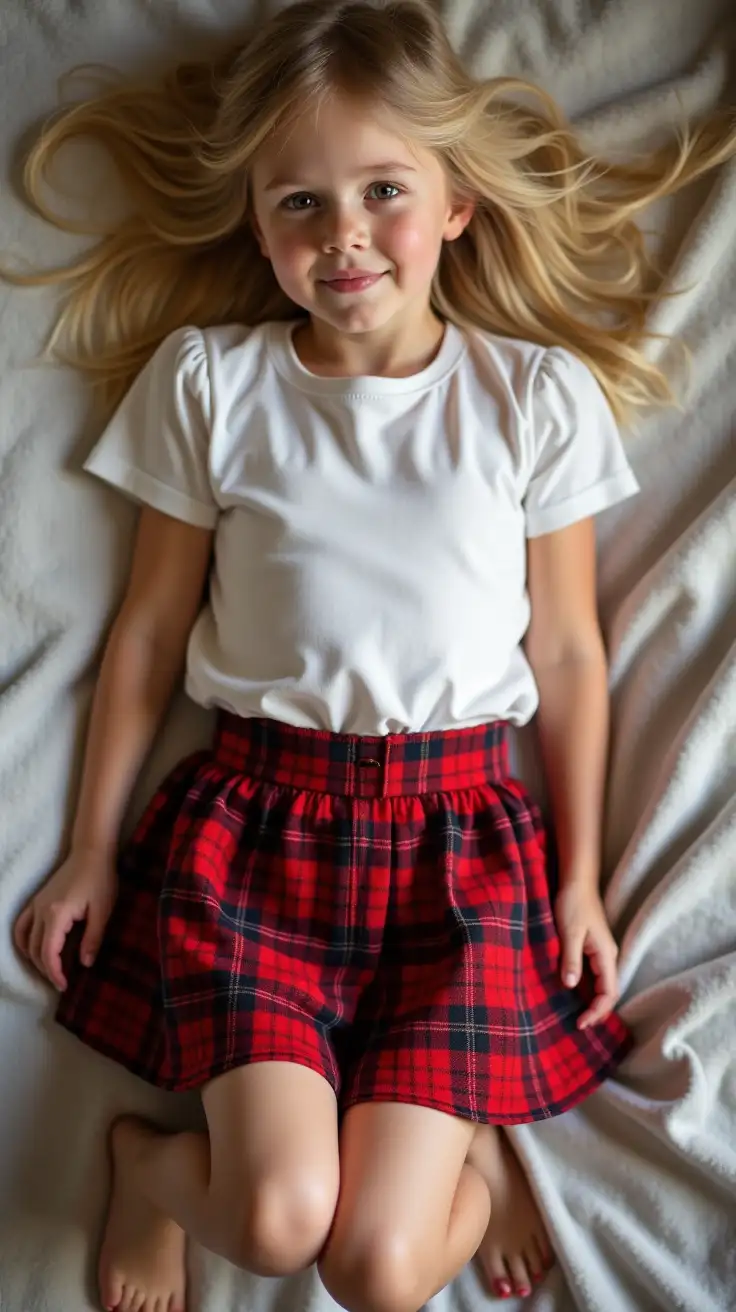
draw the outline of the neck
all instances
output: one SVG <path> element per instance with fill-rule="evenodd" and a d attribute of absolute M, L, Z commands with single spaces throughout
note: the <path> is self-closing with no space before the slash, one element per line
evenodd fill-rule
<path fill-rule="evenodd" d="M 437 354 L 444 336 L 444 326 L 428 307 L 423 315 L 401 324 L 391 323 L 375 331 L 358 334 L 346 334 L 319 320 L 311 319 L 295 330 L 292 341 L 302 366 L 316 374 L 337 377 L 368 376 L 403 377 L 418 373 L 429 365 Z"/>

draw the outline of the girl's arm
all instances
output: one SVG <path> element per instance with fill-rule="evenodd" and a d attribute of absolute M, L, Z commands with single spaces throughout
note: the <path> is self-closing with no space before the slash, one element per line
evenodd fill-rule
<path fill-rule="evenodd" d="M 182 667 L 188 636 L 200 607 L 211 553 L 212 531 L 188 525 L 147 507 L 141 514 L 127 595 L 109 636 L 94 699 L 80 795 L 69 856 L 20 912 L 13 935 L 19 951 L 60 990 L 68 985 L 61 961 L 65 941 L 75 922 L 87 922 L 78 953 L 84 965 L 92 964 L 115 901 L 117 886 L 115 853 L 122 817 L 138 773 L 152 741 Z"/>
<path fill-rule="evenodd" d="M 584 951 L 597 977 L 597 997 L 580 1023 L 583 1027 L 602 1019 L 611 1009 L 618 994 L 615 962 L 617 949 L 606 923 L 598 892 L 605 777 L 608 745 L 608 696 L 606 655 L 597 615 L 595 531 L 592 518 L 532 540 L 528 544 L 528 581 L 532 616 L 524 646 L 539 688 L 538 723 L 543 760 L 552 804 L 561 883 L 555 909 L 562 946 L 561 970 L 564 982 L 574 987 L 579 981 Z"/>
<path fill-rule="evenodd" d="M 128 590 L 108 638 L 93 704 L 80 794 L 72 836 L 72 850 L 91 850 L 108 853 L 116 846 L 122 818 L 137 776 L 150 747 L 183 666 L 188 637 L 201 606 L 212 546 L 212 531 L 187 524 L 146 506 L 141 512 Z"/>

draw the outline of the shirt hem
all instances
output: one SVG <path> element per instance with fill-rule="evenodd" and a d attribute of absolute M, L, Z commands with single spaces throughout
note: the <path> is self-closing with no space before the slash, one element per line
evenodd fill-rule
<path fill-rule="evenodd" d="M 639 485 L 632 471 L 626 469 L 596 484 L 582 492 L 558 504 L 527 516 L 526 527 L 526 538 L 531 539 L 561 529 L 590 516 L 594 516 L 603 511 L 639 492 Z"/>
<path fill-rule="evenodd" d="M 146 504 L 172 517 L 197 527 L 212 529 L 216 526 L 219 512 L 188 497 L 184 494 L 161 483 L 150 475 L 133 466 L 129 466 L 115 459 L 97 460 L 93 456 L 83 466 L 86 471 L 93 474 L 139 503 Z"/>

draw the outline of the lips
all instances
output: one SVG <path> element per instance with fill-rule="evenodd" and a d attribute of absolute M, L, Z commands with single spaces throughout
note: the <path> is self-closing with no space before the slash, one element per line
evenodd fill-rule
<path fill-rule="evenodd" d="M 365 270 L 352 269 L 340 271 L 331 278 L 322 280 L 331 290 L 339 292 L 357 292 L 365 289 L 373 285 L 384 276 L 383 272 L 375 273 Z"/>

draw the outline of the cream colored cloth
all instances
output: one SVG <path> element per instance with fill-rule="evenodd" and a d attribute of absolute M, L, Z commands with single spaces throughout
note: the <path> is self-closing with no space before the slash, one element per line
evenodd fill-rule
<path fill-rule="evenodd" d="M 582 1108 L 548 1124 L 515 1131 L 560 1253 L 560 1264 L 529 1305 L 537 1312 L 672 1312 L 730 1312 L 736 1296 L 736 830 L 736 665 L 733 660 L 736 499 L 733 434 L 736 405 L 736 167 L 730 167 L 662 212 L 665 257 L 678 282 L 693 288 L 661 309 L 657 326 L 685 332 L 694 355 L 688 409 L 650 419 L 627 443 L 643 493 L 602 518 L 601 600 L 612 655 L 613 749 L 605 845 L 609 910 L 622 943 L 623 1015 L 635 1028 L 639 1044 L 623 1072 Z M 61 852 L 75 794 L 95 653 L 124 581 L 134 515 L 123 499 L 78 472 L 94 438 L 80 384 L 72 375 L 27 367 L 50 321 L 51 297 L 0 290 L 0 300 L 0 1138 L 0 1305 L 4 1312 L 76 1312 L 95 1307 L 93 1273 L 106 1186 L 104 1132 L 111 1115 L 127 1107 L 153 1113 L 172 1123 L 190 1123 L 197 1101 L 160 1095 L 50 1026 L 51 995 L 16 961 L 8 938 L 12 917 Z M 635 147 L 682 112 L 700 112 L 725 94 L 735 12 L 731 0 L 457 0 L 448 13 L 453 36 L 479 71 L 522 71 L 544 82 L 610 148 Z M 157 67 L 176 50 L 198 52 L 243 21 L 243 0 L 4 0 L 0 8 L 1 242 L 47 264 L 66 257 L 78 244 L 28 217 L 15 194 L 11 162 L 22 134 L 53 106 L 56 78 L 74 62 L 105 61 L 136 69 Z M 252 1280 L 197 1250 L 193 1251 L 191 1312 L 327 1312 L 332 1305 L 312 1272 L 290 1282 Z M 161 772 L 208 731 L 207 717 L 179 702 L 137 793 L 138 806 Z M 435 1300 L 434 1312 L 479 1312 L 487 1303 L 471 1270 Z M 108 178 L 99 156 L 80 146 L 77 157 L 95 162 L 87 178 Z"/>

